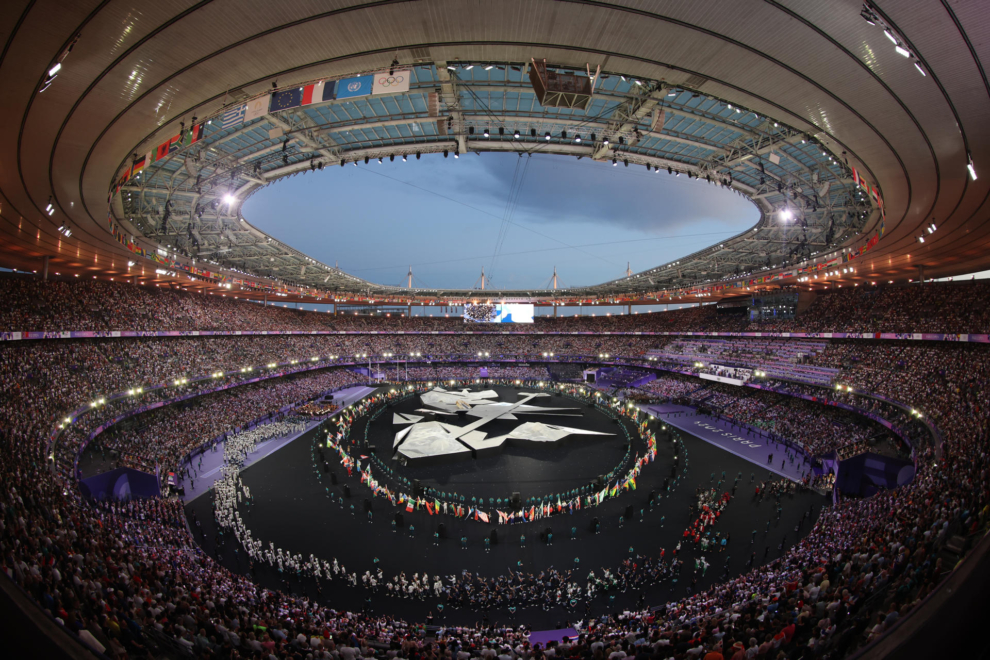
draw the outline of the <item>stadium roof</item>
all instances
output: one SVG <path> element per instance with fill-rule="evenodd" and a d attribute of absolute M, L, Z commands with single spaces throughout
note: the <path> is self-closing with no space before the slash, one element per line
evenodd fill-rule
<path fill-rule="evenodd" d="M 987 268 L 987 177 L 973 178 L 990 159 L 990 92 L 981 58 L 986 56 L 988 16 L 972 5 L 909 0 L 884 8 L 844 1 L 795 7 L 752 0 L 717 2 L 614 3 L 564 0 L 371 2 L 325 5 L 243 1 L 195 3 L 15 2 L 6 6 L 0 76 L 4 89 L 0 147 L 4 266 L 37 271 L 46 255 L 53 269 L 82 276 L 181 280 L 190 286 L 309 298 L 424 302 L 485 297 L 633 302 L 713 298 L 765 286 L 892 280 L 957 274 Z M 556 291 L 428 290 L 386 286 L 361 280 L 264 234 L 239 212 L 245 198 L 287 176 L 387 158 L 452 157 L 474 151 L 510 151 L 586 157 L 623 167 L 650 167 L 660 176 L 696 176 L 746 195 L 761 209 L 756 227 L 689 256 L 601 285 Z M 554 78 L 579 92 L 545 96 L 533 84 L 533 67 L 546 62 L 543 84 Z"/>

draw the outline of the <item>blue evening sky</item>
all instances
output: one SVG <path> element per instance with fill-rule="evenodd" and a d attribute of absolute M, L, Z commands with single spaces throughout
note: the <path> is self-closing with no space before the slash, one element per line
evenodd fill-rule
<path fill-rule="evenodd" d="M 543 288 L 556 266 L 561 287 L 594 284 L 624 276 L 628 261 L 635 272 L 667 262 L 743 231 L 758 221 L 757 207 L 737 193 L 697 180 L 646 171 L 645 166 L 628 166 L 542 154 L 519 158 L 516 154 L 474 153 L 444 159 L 441 154 L 425 154 L 418 160 L 350 165 L 297 175 L 260 191 L 243 203 L 243 216 L 252 224 L 314 258 L 368 280 L 387 285 L 404 284 L 408 267 L 412 265 L 416 287 L 471 288 L 484 268 L 495 288 Z"/>

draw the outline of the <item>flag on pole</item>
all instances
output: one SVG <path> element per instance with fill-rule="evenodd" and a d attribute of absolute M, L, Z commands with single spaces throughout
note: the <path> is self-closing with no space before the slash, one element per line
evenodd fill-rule
<path fill-rule="evenodd" d="M 320 81 L 320 82 L 304 86 L 302 94 L 301 105 L 307 105 L 329 101 L 334 99 L 335 84 L 334 81 Z"/>
<path fill-rule="evenodd" d="M 375 95 L 393 93 L 399 93 L 408 92 L 410 88 L 411 70 L 394 70 L 390 72 L 386 71 L 374 74 L 373 79 L 373 84 L 371 93 Z"/>
<path fill-rule="evenodd" d="M 267 94 L 247 102 L 243 122 L 248 122 L 261 117 L 269 112 L 269 102 L 272 94 Z"/>
<path fill-rule="evenodd" d="M 336 86 L 336 98 L 350 98 L 370 95 L 372 91 L 374 76 L 370 75 L 366 75 L 340 80 Z"/>
<path fill-rule="evenodd" d="M 479 518 L 485 523 L 489 523 L 490 521 L 488 514 L 484 512 L 478 511 L 476 514 L 478 518 Z"/>
<path fill-rule="evenodd" d="M 414 507 L 412 502 L 411 500 L 407 500 L 406 506 L 406 510 L 408 513 L 412 513 L 414 511 Z"/>
<path fill-rule="evenodd" d="M 240 125 L 244 120 L 247 107 L 246 104 L 241 104 L 237 106 L 226 110 L 221 117 L 221 129 L 224 130 Z"/>
<path fill-rule="evenodd" d="M 200 122 L 200 124 L 193 126 L 184 137 L 182 142 L 182 146 L 188 146 L 202 140 L 204 136 L 204 124 Z"/>

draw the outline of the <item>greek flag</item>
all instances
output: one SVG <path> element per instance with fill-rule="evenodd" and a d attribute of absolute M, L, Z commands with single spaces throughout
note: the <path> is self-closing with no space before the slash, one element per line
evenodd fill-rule
<path fill-rule="evenodd" d="M 242 104 L 228 110 L 222 115 L 221 122 L 221 126 L 224 130 L 238 125 L 243 122 L 245 114 L 246 105 Z"/>

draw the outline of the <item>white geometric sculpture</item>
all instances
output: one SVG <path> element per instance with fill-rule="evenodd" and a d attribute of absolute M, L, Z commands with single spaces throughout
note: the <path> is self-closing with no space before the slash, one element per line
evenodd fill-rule
<path fill-rule="evenodd" d="M 399 454 L 409 459 L 456 455 L 473 451 L 500 449 L 505 442 L 512 439 L 544 443 L 554 443 L 570 435 L 614 435 L 536 422 L 527 422 L 505 435 L 487 438 L 487 434 L 476 429 L 495 419 L 512 420 L 518 419 L 513 413 L 558 414 L 560 410 L 576 410 L 572 408 L 550 408 L 527 405 L 533 398 L 550 396 L 542 393 L 526 393 L 518 403 L 490 401 L 495 392 L 448 392 L 438 388 L 421 396 L 422 403 L 440 408 L 437 412 L 421 408 L 418 412 L 433 412 L 437 414 L 456 414 L 458 410 L 468 410 L 467 414 L 479 419 L 462 427 L 435 421 L 417 422 L 395 434 L 393 447 Z M 394 424 L 407 424 L 415 415 L 400 415 L 396 413 L 393 418 Z"/>

